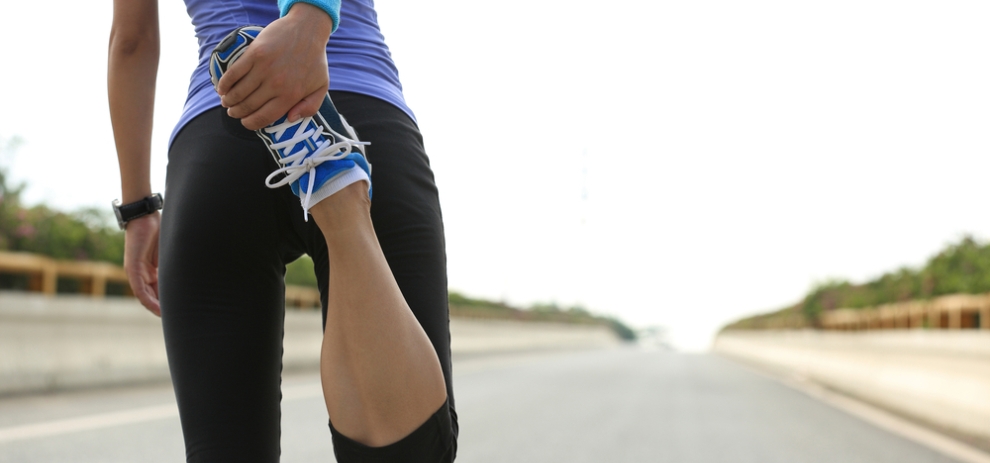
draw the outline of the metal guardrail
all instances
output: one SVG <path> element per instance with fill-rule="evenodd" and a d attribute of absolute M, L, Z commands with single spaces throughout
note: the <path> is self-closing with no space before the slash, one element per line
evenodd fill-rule
<path fill-rule="evenodd" d="M 122 267 L 104 262 L 58 260 L 32 253 L 0 251 L 0 274 L 27 276 L 27 291 L 49 295 L 55 295 L 58 291 L 58 279 L 71 279 L 79 282 L 78 293 L 87 294 L 95 298 L 106 297 L 108 284 L 116 284 L 122 287 L 125 296 L 133 296 L 126 273 Z M 303 286 L 286 285 L 286 307 L 305 308 L 321 308 L 319 290 Z"/>
<path fill-rule="evenodd" d="M 824 329 L 849 331 L 854 330 L 896 329 L 919 328 L 944 329 L 990 329 L 990 293 L 977 295 L 959 294 L 943 296 L 931 299 L 881 305 L 876 307 L 857 309 L 842 308 L 823 312 L 819 318 Z"/>
<path fill-rule="evenodd" d="M 18 275 L 23 275 L 27 277 L 27 291 L 32 292 L 38 292 L 48 295 L 56 295 L 59 278 L 68 278 L 77 280 L 81 283 L 79 287 L 81 293 L 88 294 L 98 298 L 105 296 L 108 283 L 117 283 L 125 285 L 125 295 L 131 295 L 126 274 L 123 268 L 112 264 L 103 262 L 73 261 L 56 260 L 48 257 L 29 253 L 0 251 L 0 273 Z"/>
<path fill-rule="evenodd" d="M 304 309 L 310 309 L 308 308 L 318 309 L 322 307 L 319 290 L 315 288 L 293 285 L 286 285 L 285 290 L 286 306 Z"/>

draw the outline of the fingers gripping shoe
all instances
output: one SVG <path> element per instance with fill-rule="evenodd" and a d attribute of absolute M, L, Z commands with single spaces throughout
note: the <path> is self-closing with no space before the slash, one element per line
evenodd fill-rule
<path fill-rule="evenodd" d="M 372 192 L 370 177 L 371 167 L 365 157 L 365 147 L 369 143 L 359 141 L 355 131 L 337 111 L 327 93 L 317 114 L 290 123 L 285 115 L 272 124 L 256 132 L 266 145 L 280 167 L 267 177 L 266 184 L 269 188 L 277 188 L 288 184 L 294 194 L 300 197 L 306 220 L 311 206 L 339 191 L 350 184 L 360 181 L 367 181 L 369 198 Z M 212 82 L 215 87 L 226 70 L 245 50 L 263 29 L 258 26 L 246 26 L 234 30 L 217 46 L 211 55 L 209 66 Z"/>

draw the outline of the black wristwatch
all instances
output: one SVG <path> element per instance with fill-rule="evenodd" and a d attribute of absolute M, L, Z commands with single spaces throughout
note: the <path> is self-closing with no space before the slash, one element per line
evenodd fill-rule
<path fill-rule="evenodd" d="M 162 197 L 158 192 L 141 200 L 131 203 L 125 205 L 121 205 L 119 200 L 114 200 L 112 204 L 115 215 L 121 230 L 125 230 L 128 222 L 135 219 L 152 213 L 162 209 L 163 205 L 163 201 Z"/>

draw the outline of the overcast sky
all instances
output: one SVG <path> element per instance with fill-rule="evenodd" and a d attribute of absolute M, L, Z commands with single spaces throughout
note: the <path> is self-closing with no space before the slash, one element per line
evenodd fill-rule
<path fill-rule="evenodd" d="M 814 282 L 834 276 L 862 281 L 903 265 L 917 265 L 961 234 L 990 235 L 988 212 L 990 69 L 987 52 L 990 5 L 985 2 L 846 0 L 825 2 L 759 1 L 531 0 L 514 11 L 486 3 L 445 0 L 379 0 L 380 22 L 422 130 L 437 177 L 446 224 L 451 289 L 519 304 L 554 301 L 561 305 L 580 304 L 640 326 L 666 325 L 678 347 L 704 349 L 719 326 L 741 316 L 794 303 Z M 120 192 L 106 98 L 106 53 L 112 3 L 54 0 L 20 3 L 18 15 L 3 15 L 0 39 L 4 60 L 0 98 L 0 137 L 20 136 L 25 142 L 14 158 L 0 159 L 17 178 L 29 182 L 28 199 L 67 208 L 108 205 Z M 163 40 L 153 151 L 153 189 L 163 190 L 167 140 L 183 105 L 189 75 L 196 63 L 196 42 L 181 1 L 160 1 Z"/>

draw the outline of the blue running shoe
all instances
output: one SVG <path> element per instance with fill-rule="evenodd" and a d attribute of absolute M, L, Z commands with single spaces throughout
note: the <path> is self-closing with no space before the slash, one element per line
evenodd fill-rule
<path fill-rule="evenodd" d="M 338 112 L 327 94 L 317 114 L 290 123 L 285 115 L 271 125 L 255 132 L 266 144 L 276 161 L 281 167 L 268 176 L 265 184 L 270 188 L 277 188 L 288 184 L 294 194 L 300 197 L 306 220 L 311 206 L 339 191 L 350 184 L 360 181 L 367 181 L 369 197 L 371 197 L 371 165 L 366 161 L 365 148 L 369 143 L 359 141 L 355 131 Z M 212 82 L 215 87 L 226 70 L 244 51 L 263 29 L 258 26 L 246 26 L 234 30 L 216 47 L 211 55 L 209 67 Z"/>

